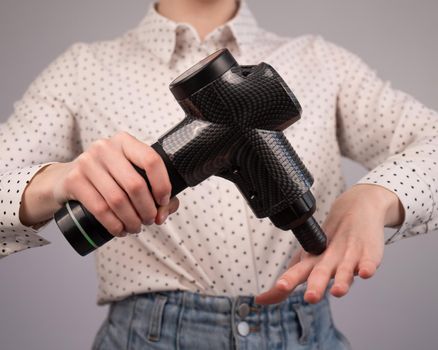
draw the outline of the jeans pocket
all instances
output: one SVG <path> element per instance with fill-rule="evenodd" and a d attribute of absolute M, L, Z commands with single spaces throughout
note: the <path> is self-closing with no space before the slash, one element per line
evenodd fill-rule
<path fill-rule="evenodd" d="M 312 323 L 313 322 L 312 315 L 308 313 L 308 310 L 306 310 L 306 306 L 300 303 L 294 303 L 292 306 L 297 316 L 297 320 L 300 328 L 300 332 L 298 340 L 299 344 L 304 345 L 308 343 L 310 338 Z"/>
<path fill-rule="evenodd" d="M 161 330 L 163 318 L 164 308 L 167 301 L 167 297 L 163 295 L 156 294 L 154 301 L 153 307 L 152 308 L 149 326 L 148 337 L 147 335 L 149 341 L 156 342 L 160 340 Z"/>

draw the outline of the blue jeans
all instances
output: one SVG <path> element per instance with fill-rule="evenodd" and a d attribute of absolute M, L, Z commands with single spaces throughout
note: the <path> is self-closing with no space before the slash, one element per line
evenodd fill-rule
<path fill-rule="evenodd" d="M 303 292 L 297 291 L 281 304 L 265 306 L 255 304 L 252 296 L 241 296 L 234 298 L 219 296 L 209 296 L 183 291 L 149 293 L 135 296 L 111 304 L 108 316 L 102 325 L 94 341 L 93 350 L 145 350 L 149 349 L 208 350 L 246 349 L 251 350 L 264 349 L 268 350 L 285 349 L 301 350 L 308 349 L 331 350 L 343 349 L 347 350 L 351 348 L 347 340 L 335 327 L 332 318 L 327 296 L 317 305 L 307 304 L 303 299 Z"/>

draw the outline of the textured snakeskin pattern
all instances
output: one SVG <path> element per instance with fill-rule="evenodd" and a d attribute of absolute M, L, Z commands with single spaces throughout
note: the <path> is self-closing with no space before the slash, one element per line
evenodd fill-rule
<path fill-rule="evenodd" d="M 194 186 L 213 175 L 222 177 L 235 183 L 257 217 L 261 218 L 269 217 L 276 226 L 283 229 L 292 229 L 305 250 L 317 254 L 322 252 L 326 245 L 326 238 L 323 232 L 312 216 L 315 209 L 314 197 L 309 192 L 313 179 L 282 131 L 300 118 L 301 108 L 296 98 L 278 73 L 268 64 L 262 63 L 255 66 L 234 66 L 217 79 L 202 88 L 187 98 L 179 102 L 186 114 L 186 118 L 158 140 L 171 162 L 188 186 Z"/>
<path fill-rule="evenodd" d="M 282 132 L 282 131 L 300 118 L 301 107 L 292 93 L 275 70 L 268 64 L 262 63 L 256 66 L 235 66 L 213 82 L 180 103 L 187 116 L 182 122 L 158 140 L 175 167 L 189 186 L 194 186 L 212 175 L 218 175 L 235 183 L 248 202 L 257 217 L 267 217 L 280 211 L 292 203 L 311 187 L 313 179 Z"/>

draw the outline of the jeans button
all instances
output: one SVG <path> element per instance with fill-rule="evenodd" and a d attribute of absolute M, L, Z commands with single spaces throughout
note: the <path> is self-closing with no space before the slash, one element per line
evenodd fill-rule
<path fill-rule="evenodd" d="M 249 313 L 250 312 L 250 308 L 248 304 L 247 303 L 243 303 L 239 305 L 238 310 L 238 314 L 241 318 L 245 318 Z"/>
<path fill-rule="evenodd" d="M 245 337 L 249 334 L 249 324 L 247 322 L 243 321 L 241 322 L 239 322 L 237 326 L 238 333 L 242 336 Z"/>

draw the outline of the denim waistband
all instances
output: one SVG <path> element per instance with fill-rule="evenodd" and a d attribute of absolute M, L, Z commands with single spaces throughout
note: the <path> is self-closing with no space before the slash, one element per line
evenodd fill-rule
<path fill-rule="evenodd" d="M 252 311 L 263 311 L 267 313 L 290 310 L 294 305 L 301 304 L 308 304 L 304 299 L 305 288 L 299 288 L 292 293 L 282 302 L 277 304 L 265 305 L 255 304 L 255 296 L 250 295 L 230 296 L 221 296 L 201 294 L 183 290 L 169 291 L 160 291 L 152 293 L 138 294 L 136 298 L 155 300 L 158 294 L 166 298 L 166 304 L 182 305 L 186 308 L 193 310 L 216 313 L 223 314 L 229 314 L 239 305 L 244 303 L 248 305 Z M 321 302 L 313 306 L 317 308 L 325 305 L 325 297 Z"/>
<path fill-rule="evenodd" d="M 180 290 L 172 291 L 156 291 L 151 293 L 137 294 L 117 302 L 112 303 L 108 317 L 96 337 L 93 349 L 98 350 L 126 349 L 130 350 L 149 349 L 170 349 L 187 350 L 200 349 L 221 350 L 227 349 L 240 350 L 293 349 L 317 347 L 324 349 L 349 349 L 348 343 L 334 327 L 330 311 L 327 295 L 317 304 L 309 304 L 304 299 L 304 287 L 293 292 L 281 303 L 269 305 L 256 304 L 254 295 L 222 296 L 209 295 Z"/>

